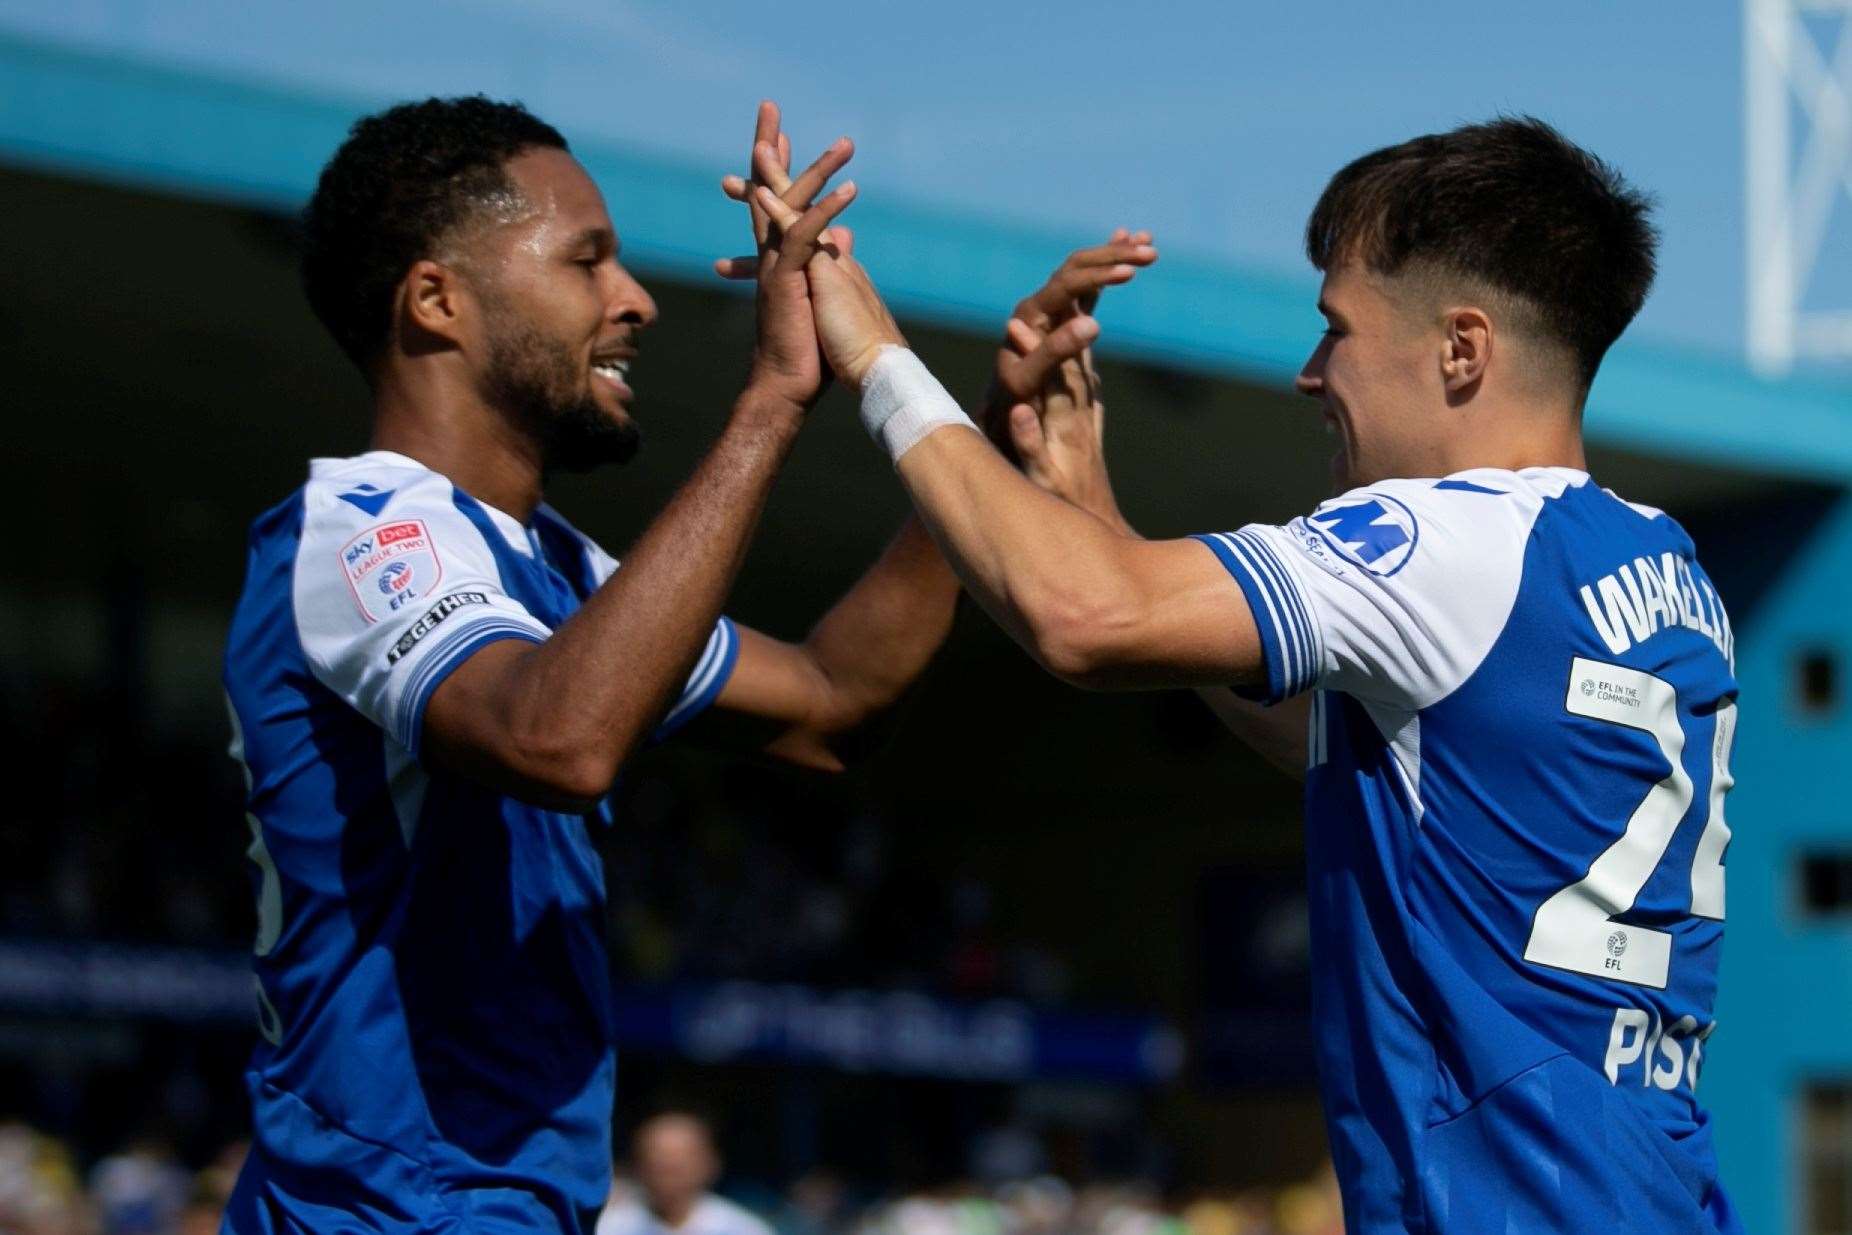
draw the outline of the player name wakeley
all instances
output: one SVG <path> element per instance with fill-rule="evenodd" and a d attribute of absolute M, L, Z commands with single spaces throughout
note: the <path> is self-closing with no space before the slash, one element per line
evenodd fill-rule
<path fill-rule="evenodd" d="M 1596 631 L 1609 650 L 1617 655 L 1666 628 L 1684 627 L 1708 636 L 1734 666 L 1734 637 L 1729 620 L 1709 580 L 1695 576 L 1688 560 L 1668 551 L 1657 562 L 1642 556 L 1580 589 L 1580 595 Z"/>

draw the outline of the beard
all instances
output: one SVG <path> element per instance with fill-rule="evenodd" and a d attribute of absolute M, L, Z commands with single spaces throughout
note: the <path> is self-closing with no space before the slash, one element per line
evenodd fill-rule
<path fill-rule="evenodd" d="M 524 433 L 539 445 L 543 470 L 590 471 L 604 465 L 627 463 L 641 446 L 641 431 L 629 417 L 606 410 L 582 381 L 582 362 L 568 346 L 551 339 L 508 313 L 491 340 L 485 384 L 491 404 L 505 410 Z"/>

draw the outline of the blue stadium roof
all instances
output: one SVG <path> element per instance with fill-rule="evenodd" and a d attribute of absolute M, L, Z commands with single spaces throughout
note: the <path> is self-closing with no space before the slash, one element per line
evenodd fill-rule
<path fill-rule="evenodd" d="M 284 210 L 297 208 L 349 123 L 379 101 L 318 97 L 260 82 L 211 77 L 0 36 L 0 161 Z M 1852 481 L 1852 389 L 1808 380 L 1766 381 L 1729 359 L 1623 342 L 1606 362 L 1589 400 L 1588 432 L 1595 441 L 1645 452 L 1842 483 Z M 1102 309 L 1107 347 L 1116 353 L 1269 385 L 1288 382 L 1322 326 L 1312 307 L 1316 284 L 1167 251 L 1162 265 Z M 881 200 L 878 185 L 853 209 L 859 248 L 899 313 L 991 333 L 1024 290 L 1037 284 L 1063 252 L 1086 239 Z M 720 197 L 719 171 L 660 156 L 576 143 L 575 150 L 604 188 L 624 238 L 626 260 L 643 270 L 690 280 L 712 280 L 710 261 L 740 248 L 739 208 Z"/>

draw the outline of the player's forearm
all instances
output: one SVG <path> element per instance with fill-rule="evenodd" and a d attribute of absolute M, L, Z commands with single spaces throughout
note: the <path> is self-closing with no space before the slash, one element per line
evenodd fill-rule
<path fill-rule="evenodd" d="M 1127 540 L 1095 517 L 1039 489 L 1014 470 L 978 433 L 950 426 L 932 433 L 900 457 L 897 470 L 921 517 L 950 564 L 977 602 L 1048 670 L 1070 680 L 1085 681 L 1097 669 L 1098 653 L 1112 631 L 1133 621 L 1139 598 L 1124 570 L 1121 554 Z"/>
<path fill-rule="evenodd" d="M 879 557 L 844 596 L 828 610 L 806 638 L 803 645 L 827 681 L 831 706 L 820 727 L 831 734 L 851 729 L 894 704 L 923 671 L 950 631 L 959 589 L 959 581 L 917 518 L 909 518 Z"/>
<path fill-rule="evenodd" d="M 517 759 L 549 769 L 556 784 L 588 799 L 603 795 L 628 754 L 657 723 L 707 641 L 735 577 L 773 481 L 801 426 L 802 411 L 748 391 L 740 400 L 719 440 L 682 488 L 625 555 L 624 565 L 511 676 L 506 717 Z"/>
<path fill-rule="evenodd" d="M 1297 781 L 1305 779 L 1310 693 L 1295 696 L 1270 707 L 1238 695 L 1230 687 L 1197 687 L 1197 694 L 1232 734 L 1270 764 Z"/>

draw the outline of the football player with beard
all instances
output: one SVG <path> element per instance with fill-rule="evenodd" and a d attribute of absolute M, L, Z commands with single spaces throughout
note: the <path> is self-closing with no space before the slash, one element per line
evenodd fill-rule
<path fill-rule="evenodd" d="M 355 458 L 315 460 L 306 485 L 256 521 L 224 666 L 237 756 L 248 774 L 250 847 L 258 885 L 256 992 L 262 1038 L 249 1069 L 255 1140 L 225 1220 L 228 1231 L 589 1232 L 608 1190 L 614 1069 L 604 898 L 597 839 L 606 795 L 631 752 L 713 706 L 757 721 L 769 753 L 802 766 L 839 770 L 842 739 L 897 699 L 945 638 L 959 585 L 915 521 L 799 644 L 783 643 L 719 615 L 770 487 L 825 383 L 804 265 L 821 249 L 847 252 L 853 237 L 829 225 L 855 194 L 851 184 L 821 192 L 853 152 L 845 138 L 794 179 L 775 107 L 761 106 L 754 142 L 780 152 L 758 179 L 802 218 L 779 231 L 754 204 L 756 254 L 721 262 L 722 273 L 757 280 L 757 339 L 747 383 L 712 449 L 619 565 L 542 500 L 547 474 L 627 461 L 638 447 L 628 370 L 657 306 L 619 262 L 619 240 L 598 190 L 557 132 L 520 107 L 476 97 L 409 103 L 361 120 L 324 170 L 305 216 L 304 286 L 314 311 L 366 376 L 374 399 L 371 449 Z M 1129 277 L 1150 251 L 1124 236 L 1070 259 L 1043 294 L 1090 294 Z M 997 375 L 1004 405 L 1040 385 L 1041 375 L 1006 355 Z"/>

